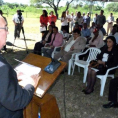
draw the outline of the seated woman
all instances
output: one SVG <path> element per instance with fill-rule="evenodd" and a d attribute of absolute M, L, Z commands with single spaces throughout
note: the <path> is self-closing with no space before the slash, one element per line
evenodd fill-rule
<path fill-rule="evenodd" d="M 37 42 L 35 45 L 33 52 L 36 54 L 37 54 L 41 55 L 41 48 L 45 46 L 44 45 L 47 43 L 50 43 L 51 41 L 51 39 L 53 31 L 53 28 L 50 24 L 48 27 L 48 31 L 46 32 L 45 33 L 42 38 L 42 41 L 41 42 Z"/>
<path fill-rule="evenodd" d="M 90 46 L 88 47 L 93 47 L 100 48 L 104 46 L 104 42 L 102 37 L 99 33 L 99 30 L 95 29 L 94 28 L 93 33 L 94 35 L 91 40 L 90 40 L 88 45 Z"/>
<path fill-rule="evenodd" d="M 103 49 L 100 54 L 97 55 L 97 63 L 103 68 L 98 68 L 97 70 L 99 71 L 95 71 L 95 69 L 91 67 L 88 67 L 87 82 L 87 86 L 82 92 L 86 93 L 84 94 L 89 94 L 93 92 L 94 91 L 94 87 L 96 80 L 96 75 L 104 75 L 109 68 L 117 66 L 118 62 L 118 55 L 117 57 L 118 52 L 116 46 L 116 38 L 115 40 L 114 36 L 111 36 L 107 37 L 107 44 L 106 48 Z M 111 74 L 114 74 L 115 72 L 115 70 L 110 71 Z"/>

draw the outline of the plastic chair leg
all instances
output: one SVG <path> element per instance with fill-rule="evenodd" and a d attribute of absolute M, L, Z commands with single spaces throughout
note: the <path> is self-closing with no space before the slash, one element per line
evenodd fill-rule
<path fill-rule="evenodd" d="M 104 76 L 101 81 L 102 81 L 101 84 L 100 96 L 103 96 L 103 94 L 105 86 L 106 81 L 106 77 Z"/>
<path fill-rule="evenodd" d="M 75 67 L 75 63 L 74 63 L 72 75 L 73 75 Z"/>
<path fill-rule="evenodd" d="M 70 75 L 71 71 L 72 60 L 70 59 L 68 62 L 68 75 Z"/>
<path fill-rule="evenodd" d="M 84 70 L 84 74 L 83 83 L 86 83 L 87 74 L 88 70 L 88 67 L 85 67 Z"/>

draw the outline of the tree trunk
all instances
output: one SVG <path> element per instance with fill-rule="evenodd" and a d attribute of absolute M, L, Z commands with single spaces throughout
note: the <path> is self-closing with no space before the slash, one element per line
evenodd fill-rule
<path fill-rule="evenodd" d="M 58 14 L 57 9 L 59 8 L 56 7 L 54 8 L 55 14 L 58 20 Z"/>

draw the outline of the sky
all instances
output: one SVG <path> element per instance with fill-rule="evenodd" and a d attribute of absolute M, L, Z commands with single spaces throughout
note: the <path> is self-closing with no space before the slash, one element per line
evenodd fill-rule
<path fill-rule="evenodd" d="M 18 3 L 18 4 L 22 3 L 23 4 L 30 4 L 30 0 L 2 0 L 5 2 L 14 3 Z M 66 1 L 62 1 L 64 2 L 60 2 L 60 6 L 64 6 L 66 3 Z M 42 5 L 45 6 L 45 4 Z M 107 5 L 106 3 L 105 6 Z"/>
<path fill-rule="evenodd" d="M 16 3 L 21 4 L 19 3 L 25 4 L 29 4 L 30 2 L 29 1 L 31 0 L 4 0 L 2 1 L 12 3 Z"/>
<path fill-rule="evenodd" d="M 18 4 L 22 3 L 23 4 L 29 4 L 30 2 L 30 0 L 2 0 L 5 2 L 14 3 L 18 3 Z M 66 1 L 62 1 L 64 2 L 60 2 L 60 6 L 62 6 L 66 4 Z"/>

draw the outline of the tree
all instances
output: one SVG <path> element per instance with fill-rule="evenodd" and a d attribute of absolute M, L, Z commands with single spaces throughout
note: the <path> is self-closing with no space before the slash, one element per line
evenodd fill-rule
<path fill-rule="evenodd" d="M 3 4 L 3 0 L 0 0 L 0 6 L 4 5 Z"/>
<path fill-rule="evenodd" d="M 38 3 L 43 4 L 44 3 L 48 5 L 52 8 L 53 8 L 58 19 L 58 11 L 60 2 L 63 2 L 63 0 L 30 0 L 31 4 L 32 3 L 40 4 Z M 68 10 L 70 4 L 74 1 L 76 0 L 68 0 L 66 3 L 66 9 L 64 10 Z"/>

